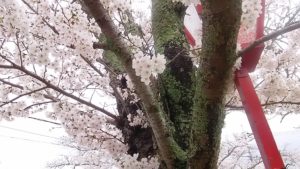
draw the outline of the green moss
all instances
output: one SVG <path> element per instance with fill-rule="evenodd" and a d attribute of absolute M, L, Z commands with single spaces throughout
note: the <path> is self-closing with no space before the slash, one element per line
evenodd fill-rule
<path fill-rule="evenodd" d="M 200 58 L 201 64 L 197 73 L 196 90 L 194 100 L 192 132 L 190 139 L 190 154 L 191 168 L 216 168 L 221 134 L 225 116 L 223 102 L 225 94 L 227 83 L 229 81 L 234 62 L 237 36 L 239 25 L 240 14 L 241 10 L 240 5 L 240 1 L 233 0 L 223 1 L 208 1 L 202 0 L 203 12 L 202 16 L 203 22 L 203 30 L 202 49 Z"/>
<path fill-rule="evenodd" d="M 177 3 L 173 4 L 171 0 L 153 0 L 152 3 L 153 8 L 152 15 L 152 27 L 155 44 L 155 51 L 159 53 L 164 53 L 169 62 L 171 59 L 172 63 L 168 64 L 166 70 L 159 76 L 160 86 L 159 84 L 160 99 L 167 117 L 166 118 L 169 123 L 169 127 L 172 132 L 173 143 L 172 147 L 175 157 L 175 169 L 187 169 L 187 153 L 189 141 L 192 108 L 194 91 L 192 78 L 193 74 L 192 63 L 188 55 L 188 46 L 183 30 L 183 16 L 185 8 L 181 3 Z M 176 56 L 176 60 L 172 60 Z"/>
<path fill-rule="evenodd" d="M 180 148 L 177 143 L 173 140 L 171 142 L 171 148 L 174 153 L 175 157 L 175 161 L 174 168 L 179 169 L 187 169 L 188 167 L 188 162 L 187 153 Z"/>
<path fill-rule="evenodd" d="M 186 42 L 183 31 L 183 21 L 181 17 L 178 13 L 174 8 L 174 5 L 171 0 L 153 0 L 152 3 L 153 8 L 152 15 L 152 25 L 153 25 L 152 29 L 155 41 L 155 48 L 158 53 L 163 53 L 164 51 L 164 47 L 168 42 L 172 41 L 177 43 L 178 44 L 182 44 L 186 43 Z"/>
<path fill-rule="evenodd" d="M 120 61 L 116 55 L 116 54 L 110 51 L 105 51 L 105 54 L 103 55 L 105 59 L 109 64 L 110 62 L 110 66 L 112 66 L 114 70 L 116 70 L 120 72 L 124 72 L 125 71 L 123 66 L 122 65 Z"/>
<path fill-rule="evenodd" d="M 190 132 L 190 127 L 193 99 L 193 88 L 184 86 L 178 79 L 176 79 L 173 73 L 170 68 L 167 68 L 160 78 L 162 83 L 161 90 L 161 98 L 164 103 L 165 108 L 164 109 L 167 113 L 171 122 L 174 127 L 175 131 L 173 134 L 175 139 L 181 147 L 185 150 L 187 150 L 189 142 L 188 140 Z"/>

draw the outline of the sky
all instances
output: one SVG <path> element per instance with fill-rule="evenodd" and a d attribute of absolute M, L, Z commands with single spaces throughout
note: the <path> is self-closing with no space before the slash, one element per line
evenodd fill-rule
<path fill-rule="evenodd" d="M 58 144 L 57 145 L 59 137 L 67 135 L 62 128 L 57 128 L 57 125 L 52 124 L 31 119 L 17 118 L 16 120 L 11 122 L 3 121 L 0 122 L 0 169 L 44 169 L 48 161 L 54 160 L 62 154 L 66 154 L 70 150 L 65 147 Z"/>

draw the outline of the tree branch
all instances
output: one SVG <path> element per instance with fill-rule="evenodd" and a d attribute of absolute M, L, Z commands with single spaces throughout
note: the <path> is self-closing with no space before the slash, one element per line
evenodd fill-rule
<path fill-rule="evenodd" d="M 13 69 L 14 67 L 10 65 L 0 65 L 0 68 L 9 69 Z"/>
<path fill-rule="evenodd" d="M 80 55 L 83 60 L 95 71 L 101 76 L 103 77 L 104 76 L 102 72 L 87 58 L 82 55 Z"/>
<path fill-rule="evenodd" d="M 22 90 L 24 89 L 23 86 L 11 83 L 11 82 L 6 81 L 2 79 L 0 79 L 0 83 L 1 81 L 4 85 L 5 84 L 18 88 Z"/>
<path fill-rule="evenodd" d="M 99 43 L 95 42 L 93 44 L 93 48 L 96 49 L 110 50 L 109 49 L 107 44 L 100 43 L 98 42 Z"/>
<path fill-rule="evenodd" d="M 7 104 L 11 103 L 16 100 L 24 96 L 29 95 L 42 90 L 46 89 L 48 87 L 44 87 L 34 90 L 31 91 L 20 95 L 8 101 L 7 101 L 0 105 L 0 107 L 1 107 Z"/>
<path fill-rule="evenodd" d="M 292 24 L 283 28 L 283 29 L 276 31 L 270 34 L 260 38 L 254 41 L 247 47 L 238 52 L 238 57 L 242 56 L 245 53 L 251 50 L 260 44 L 284 34 L 300 28 L 300 22 L 299 22 Z"/>
<path fill-rule="evenodd" d="M 13 68 L 18 70 L 26 74 L 39 81 L 43 83 L 48 87 L 46 88 L 50 88 L 64 95 L 77 101 L 79 101 L 78 102 L 93 108 L 97 110 L 114 119 L 114 120 L 118 120 L 118 117 L 103 108 L 97 106 L 72 94 L 67 92 L 64 90 L 46 80 L 39 76 L 26 69 L 25 67 L 21 66 L 18 65 L 13 62 L 5 57 L 5 56 L 0 54 L 0 57 L 7 61 L 11 64 L 10 68 Z"/>
<path fill-rule="evenodd" d="M 150 87 L 141 82 L 140 77 L 136 76 L 135 71 L 132 67 L 132 63 L 131 54 L 128 47 L 121 37 L 121 33 L 117 29 L 115 25 L 105 9 L 99 0 L 82 0 L 90 13 L 94 18 L 97 23 L 108 40 L 109 39 L 112 43 L 112 47 L 119 60 L 120 60 L 132 81 L 135 86 L 137 92 L 144 104 L 147 116 L 155 137 L 161 154 L 161 158 L 164 160 L 168 167 L 168 168 L 172 168 L 174 160 L 174 155 L 172 151 L 172 145 L 174 145 L 174 141 L 169 132 L 164 118 L 161 113 L 161 109 L 158 105 L 157 101 L 155 100 L 152 92 L 151 91 Z"/>

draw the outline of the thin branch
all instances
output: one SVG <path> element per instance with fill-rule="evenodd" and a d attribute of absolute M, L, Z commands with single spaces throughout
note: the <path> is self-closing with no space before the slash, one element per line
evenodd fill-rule
<path fill-rule="evenodd" d="M 0 105 L 0 107 L 1 107 L 7 104 L 11 103 L 20 98 L 24 96 L 29 95 L 42 90 L 46 89 L 48 87 L 44 87 L 34 90 L 31 91 L 20 95 L 8 101 L 7 101 Z"/>
<path fill-rule="evenodd" d="M 237 146 L 232 147 L 227 153 L 220 161 L 219 159 L 218 166 L 220 166 L 221 165 L 223 161 L 230 157 L 235 150 L 236 149 L 240 147 L 241 146 L 235 145 Z"/>
<path fill-rule="evenodd" d="M 19 44 L 20 44 L 19 39 L 18 33 L 16 33 L 16 41 L 17 39 L 16 45 L 18 49 L 19 53 L 20 65 L 23 66 L 22 52 L 22 51 Z"/>
<path fill-rule="evenodd" d="M 24 110 L 27 110 L 35 106 L 39 106 L 45 104 L 52 103 L 56 101 L 43 101 L 45 102 L 41 102 L 33 104 L 24 108 Z"/>
<path fill-rule="evenodd" d="M 105 66 L 106 70 L 113 74 L 113 75 L 118 76 L 118 75 L 114 70 L 114 69 L 110 67 L 108 63 L 105 62 L 107 61 L 105 61 L 101 58 L 97 58 L 96 61 L 100 63 L 104 66 Z"/>
<path fill-rule="evenodd" d="M 249 51 L 259 45 L 267 41 L 277 37 L 284 34 L 300 28 L 300 22 L 299 22 L 292 24 L 283 28 L 283 29 L 276 31 L 270 34 L 258 39 L 254 41 L 247 47 L 238 52 L 238 57 L 242 56 L 245 53 Z"/>
<path fill-rule="evenodd" d="M 104 75 L 90 60 L 82 55 L 80 55 L 83 60 L 94 70 L 101 76 L 103 77 Z"/>
<path fill-rule="evenodd" d="M 109 136 L 113 137 L 113 139 L 115 139 L 123 144 L 125 144 L 125 142 L 118 138 L 117 137 L 116 135 L 110 134 L 110 133 L 105 131 L 101 129 L 99 129 L 99 130 Z"/>
<path fill-rule="evenodd" d="M 8 85 L 18 88 L 22 90 L 24 89 L 23 86 L 11 83 L 11 82 L 6 81 L 2 79 L 0 79 L 1 82 Z"/>
<path fill-rule="evenodd" d="M 291 23 L 300 12 L 300 5 L 298 8 L 294 13 L 289 19 L 286 23 L 285 26 L 287 26 L 291 24 Z"/>

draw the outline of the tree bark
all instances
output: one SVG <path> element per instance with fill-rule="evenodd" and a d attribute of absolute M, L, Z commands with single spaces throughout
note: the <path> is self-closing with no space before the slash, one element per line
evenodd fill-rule
<path fill-rule="evenodd" d="M 219 150 L 221 131 L 223 126 L 225 114 L 224 113 L 224 97 L 228 83 L 232 83 L 232 68 L 235 61 L 236 53 L 237 34 L 239 29 L 241 12 L 241 0 L 230 0 L 226 1 L 220 0 L 212 0 L 208 1 L 202 0 L 203 9 L 203 13 L 202 17 L 203 25 L 202 50 L 200 58 L 200 65 L 197 73 L 196 82 L 196 89 L 194 101 L 193 123 L 190 144 L 190 151 L 191 155 L 190 162 L 190 167 L 193 169 L 213 169 L 217 168 L 217 163 Z"/>
<path fill-rule="evenodd" d="M 241 0 L 230 0 L 226 1 L 218 0 L 203 1 L 203 25 L 202 54 L 199 58 L 201 62 L 196 73 L 194 71 L 192 62 L 188 55 L 188 46 L 183 31 L 183 18 L 185 7 L 180 3 L 174 3 L 170 0 L 152 0 L 152 11 L 153 33 L 156 52 L 164 54 L 170 62 L 165 71 L 159 78 L 158 83 L 158 89 L 159 95 L 154 95 L 150 88 L 141 82 L 139 77 L 137 77 L 132 67 L 131 54 L 128 47 L 121 38 L 115 26 L 100 2 L 93 0 L 84 0 L 85 5 L 100 27 L 106 38 L 108 38 L 110 43 L 108 47 L 112 50 L 132 80 L 136 88 L 138 94 L 142 101 L 158 147 L 160 156 L 163 162 L 162 168 L 166 167 L 170 169 L 185 169 L 189 168 L 196 169 L 212 169 L 217 168 L 217 160 L 219 149 L 220 137 L 224 119 L 224 108 L 223 101 L 226 89 L 226 85 L 230 80 L 232 67 L 235 61 L 236 55 L 236 43 L 241 11 Z"/>
<path fill-rule="evenodd" d="M 152 27 L 155 45 L 155 50 L 159 53 L 163 53 L 166 57 L 168 63 L 164 72 L 159 76 L 158 83 L 159 83 L 158 88 L 160 95 L 158 96 L 164 111 L 168 123 L 171 130 L 171 135 L 179 146 L 183 153 L 176 156 L 173 168 L 183 169 L 188 168 L 188 160 L 187 153 L 189 146 L 190 125 L 191 123 L 194 88 L 193 77 L 194 73 L 193 64 L 188 52 L 189 48 L 188 44 L 186 41 L 183 30 L 183 19 L 186 7 L 179 3 L 174 3 L 170 0 L 152 0 Z"/>

